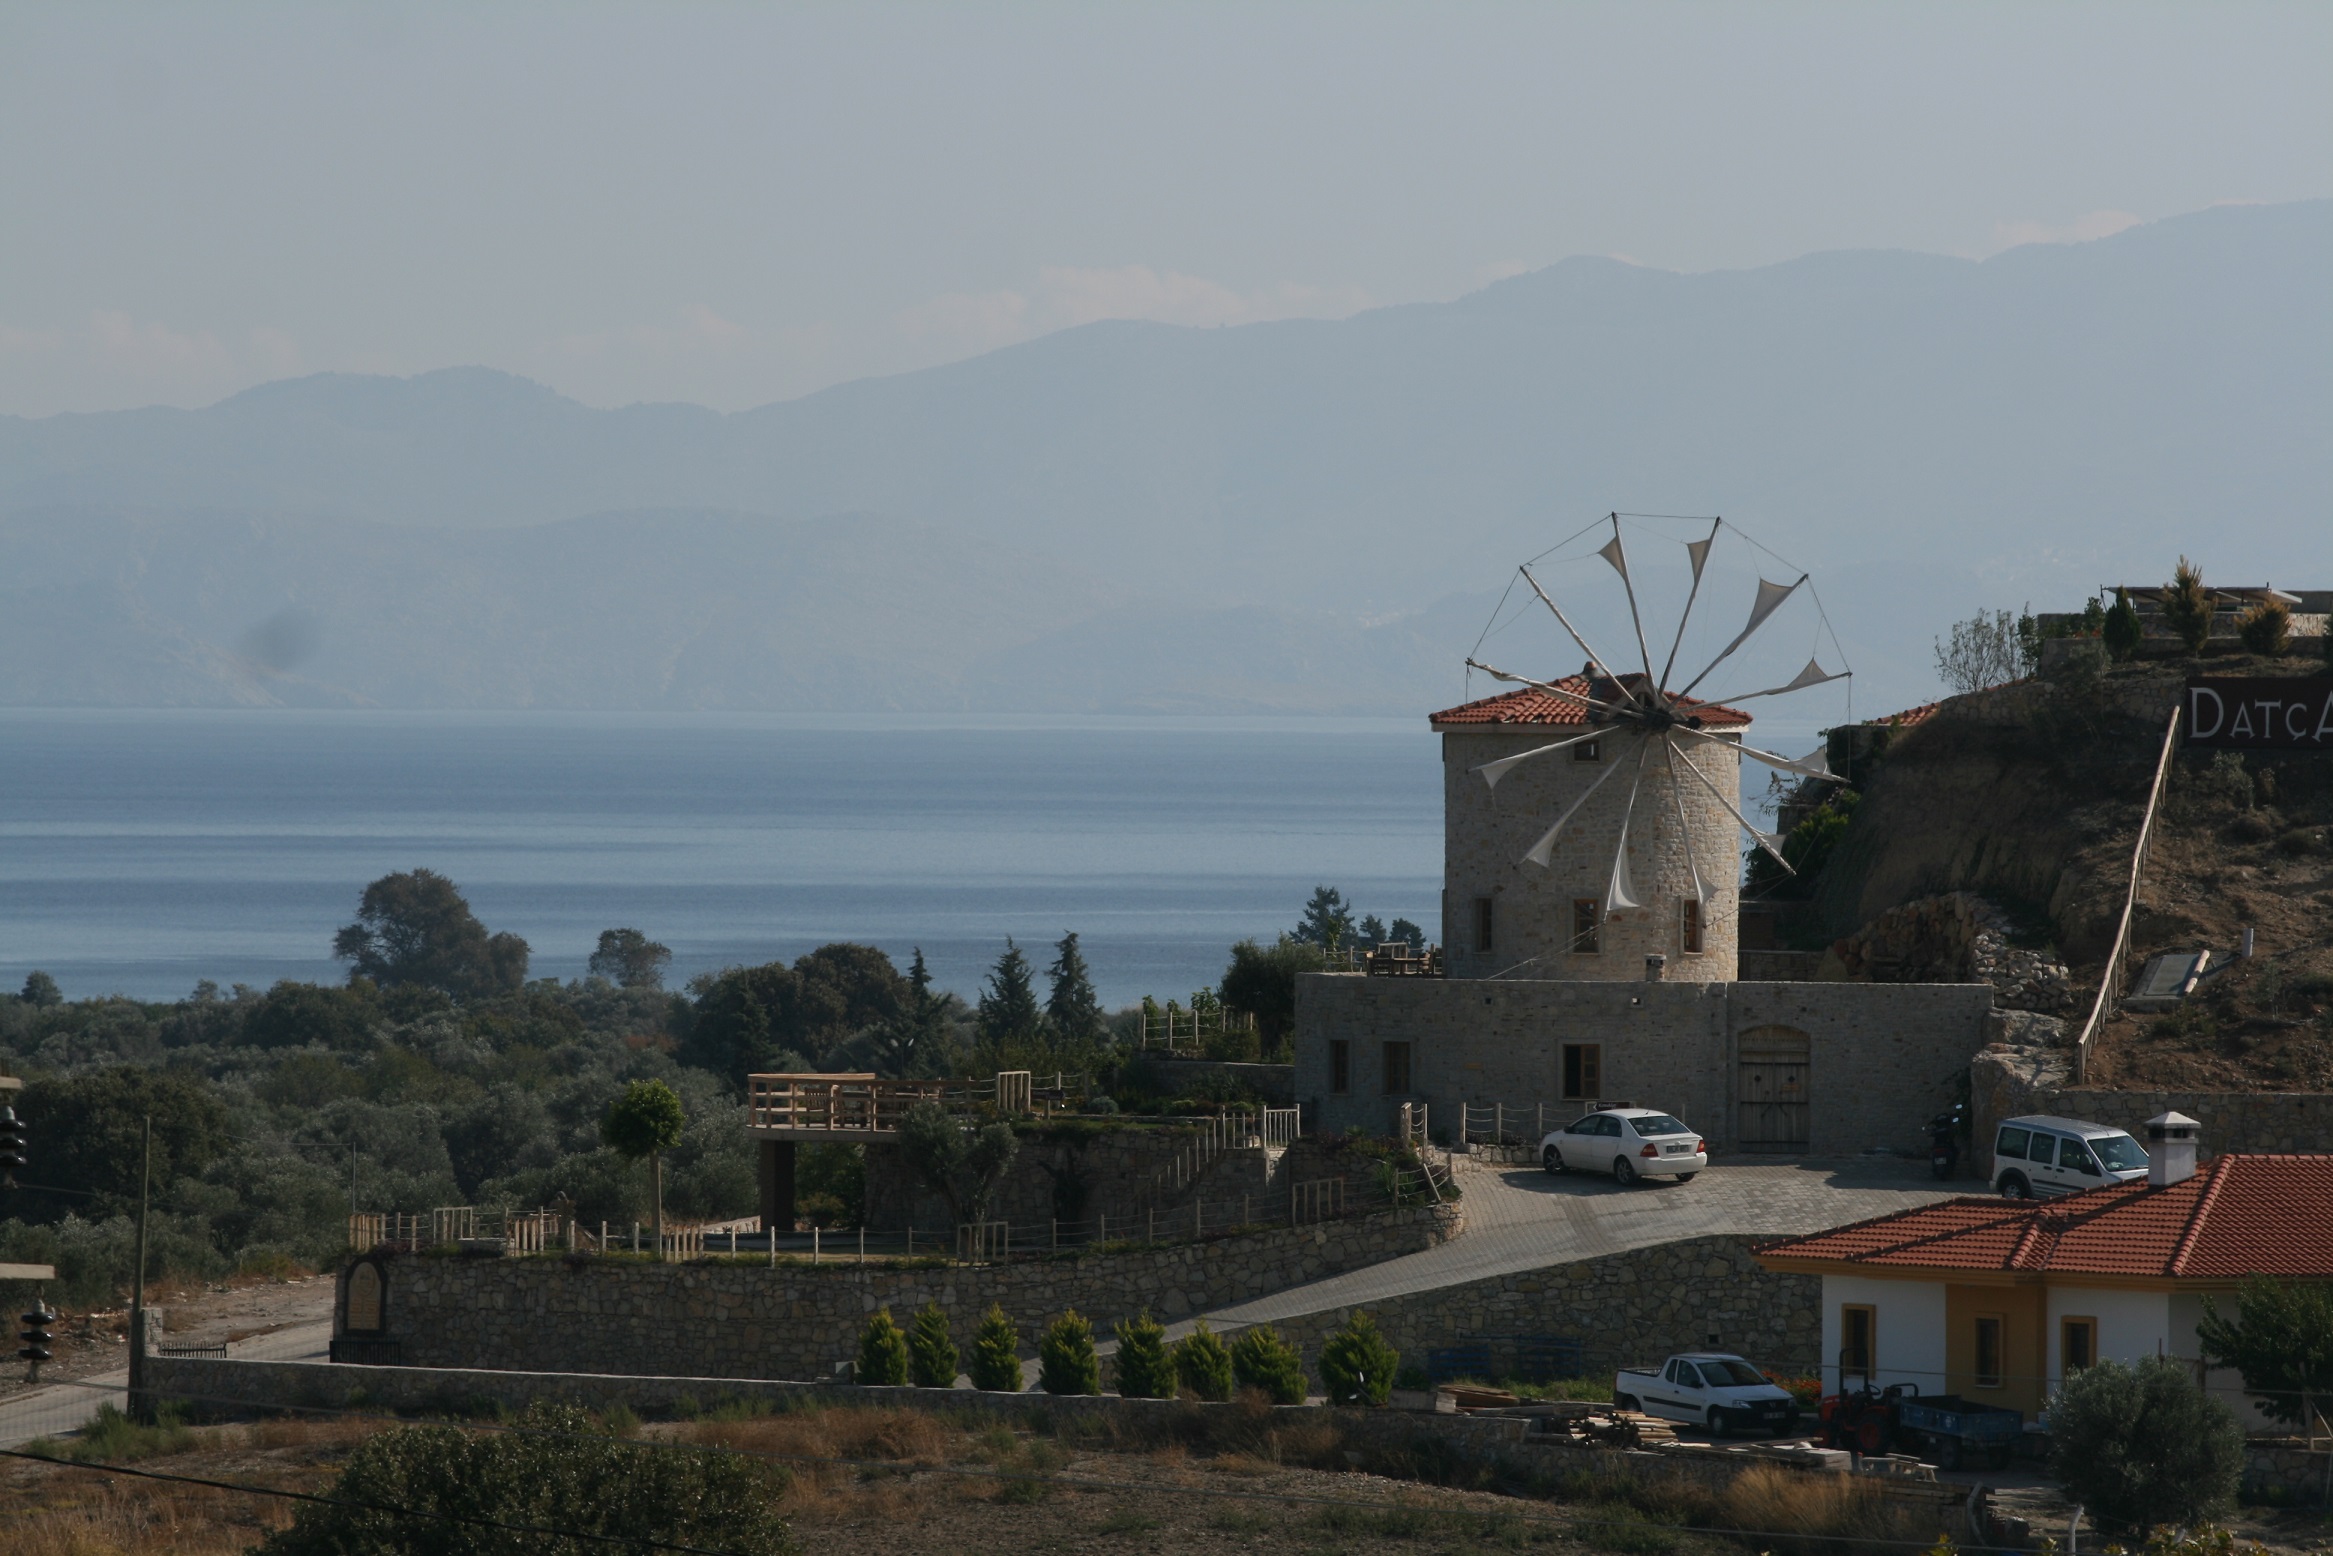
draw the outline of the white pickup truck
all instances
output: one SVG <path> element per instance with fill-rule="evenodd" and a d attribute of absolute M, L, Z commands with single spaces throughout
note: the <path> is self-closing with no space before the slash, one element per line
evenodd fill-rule
<path fill-rule="evenodd" d="M 1616 1405 L 1663 1419 L 1700 1425 L 1718 1435 L 1736 1429 L 1776 1432 L 1788 1428 L 1798 1413 L 1797 1401 L 1740 1356 L 1723 1353 L 1686 1353 L 1672 1356 L 1659 1371 L 1620 1370 L 1616 1375 L 1613 1394 Z"/>

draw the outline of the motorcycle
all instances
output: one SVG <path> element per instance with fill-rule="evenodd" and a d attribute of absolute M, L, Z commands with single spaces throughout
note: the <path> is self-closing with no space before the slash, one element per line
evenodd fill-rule
<path fill-rule="evenodd" d="M 1956 1176 L 1960 1155 L 1960 1140 L 1967 1127 L 1967 1105 L 1963 1102 L 1936 1116 L 1930 1123 L 1931 1141 L 1930 1165 L 1933 1176 L 1941 1181 Z"/>

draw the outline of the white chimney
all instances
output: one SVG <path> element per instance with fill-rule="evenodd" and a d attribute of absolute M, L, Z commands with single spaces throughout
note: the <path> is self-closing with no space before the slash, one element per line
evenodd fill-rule
<path fill-rule="evenodd" d="M 2171 1110 L 2146 1122 L 2150 1158 L 2148 1180 L 2151 1187 L 2162 1188 L 2186 1181 L 2195 1174 L 2200 1125 L 2198 1121 Z"/>

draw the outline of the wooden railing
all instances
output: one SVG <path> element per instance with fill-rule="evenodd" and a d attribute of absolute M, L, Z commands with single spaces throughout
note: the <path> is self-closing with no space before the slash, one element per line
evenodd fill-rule
<path fill-rule="evenodd" d="M 864 1136 L 896 1132 L 908 1109 L 927 1101 L 960 1113 L 985 1106 L 1012 1117 L 1034 1112 L 1040 1092 L 1029 1071 L 1006 1071 L 987 1079 L 886 1080 L 869 1073 L 777 1073 L 748 1076 L 748 1128 L 784 1129 Z M 1082 1077 L 1055 1075 L 1053 1087 L 1043 1089 L 1048 1102 L 1062 1099 Z"/>
<path fill-rule="evenodd" d="M 1261 1144 L 1268 1150 L 1292 1146 L 1300 1131 L 1300 1109 L 1295 1107 L 1283 1108 L 1266 1107 L 1261 1110 L 1260 1125 Z"/>
<path fill-rule="evenodd" d="M 2089 1057 L 2101 1026 L 2118 1004 L 2128 986 L 2134 952 L 2132 929 L 2137 900 L 2151 853 L 2151 844 L 2178 738 L 2183 706 L 2175 706 L 2166 728 L 2147 802 L 2133 850 L 2131 869 L 2116 934 L 2095 1001 L 2073 1044 L 2071 1070 L 2074 1083 L 2086 1083 Z"/>

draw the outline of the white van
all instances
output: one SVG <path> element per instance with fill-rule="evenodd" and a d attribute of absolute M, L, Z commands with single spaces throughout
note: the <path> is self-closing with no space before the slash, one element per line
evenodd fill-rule
<path fill-rule="evenodd" d="M 1994 1148 L 1994 1184 L 2000 1195 L 2010 1198 L 2054 1197 L 2145 1178 L 2150 1163 L 2147 1154 L 2125 1130 L 2057 1116 L 2030 1115 L 2007 1120 L 1999 1127 Z"/>

